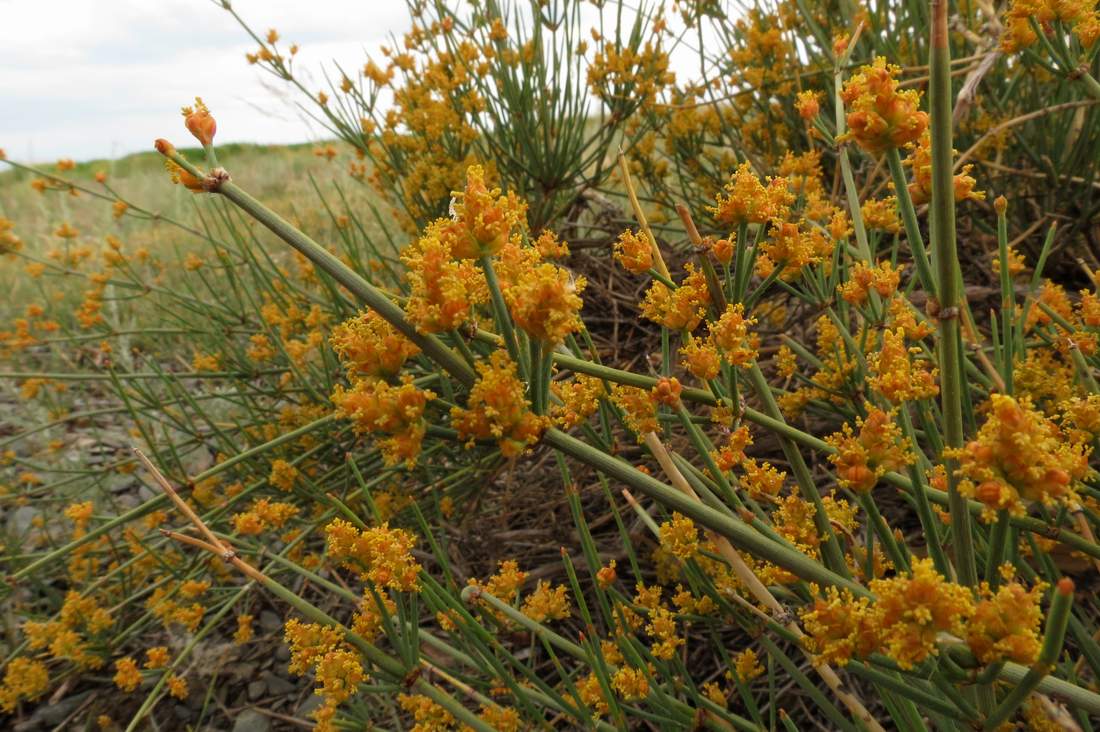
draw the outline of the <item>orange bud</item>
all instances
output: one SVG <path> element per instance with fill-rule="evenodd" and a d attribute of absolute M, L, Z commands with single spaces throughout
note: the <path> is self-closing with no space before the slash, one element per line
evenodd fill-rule
<path fill-rule="evenodd" d="M 200 98 L 196 96 L 194 109 L 185 106 L 182 111 L 185 119 L 185 125 L 192 134 L 204 147 L 212 144 L 216 131 L 216 122 L 205 105 Z"/>
<path fill-rule="evenodd" d="M 978 485 L 974 494 L 975 499 L 986 505 L 1000 507 L 1003 501 L 1002 497 L 1004 493 L 1002 485 L 995 481 L 986 481 Z"/>
<path fill-rule="evenodd" d="M 107 174 L 103 171 L 96 172 L 94 177 L 97 183 L 102 184 L 106 182 L 107 178 Z"/>
<path fill-rule="evenodd" d="M 669 378 L 663 378 L 659 380 L 653 389 L 653 396 L 656 401 L 667 406 L 675 407 L 679 404 L 682 387 L 679 381 L 674 377 Z"/>

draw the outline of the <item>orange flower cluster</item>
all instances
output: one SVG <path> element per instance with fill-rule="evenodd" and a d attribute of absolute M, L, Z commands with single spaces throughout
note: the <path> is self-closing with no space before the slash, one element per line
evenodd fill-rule
<path fill-rule="evenodd" d="M 0 216 L 0 255 L 11 255 L 21 250 L 23 246 L 23 242 L 14 232 L 14 222 L 10 219 Z"/>
<path fill-rule="evenodd" d="M 893 267 L 889 261 L 881 261 L 874 268 L 861 261 L 852 268 L 848 280 L 839 287 L 838 291 L 843 299 L 854 305 L 861 305 L 867 302 L 872 290 L 878 293 L 880 297 L 889 298 L 897 289 L 900 282 L 900 269 Z"/>
<path fill-rule="evenodd" d="M 681 363 L 686 370 L 698 379 L 705 381 L 716 378 L 721 370 L 722 358 L 714 344 L 712 337 L 698 339 L 689 333 L 678 351 L 681 358 Z"/>
<path fill-rule="evenodd" d="M 325 530 L 328 555 L 344 567 L 356 571 L 362 580 L 372 582 L 378 587 L 413 593 L 419 588 L 420 565 L 410 554 L 417 541 L 412 534 L 401 529 L 389 529 L 388 524 L 359 531 L 352 523 L 340 519 L 335 519 L 327 525 Z"/>
<path fill-rule="evenodd" d="M 930 133 L 926 130 L 903 163 L 911 168 L 913 180 L 908 187 L 914 205 L 921 205 L 931 200 L 932 182 L 932 167 Z M 953 176 L 953 189 L 955 202 L 961 202 L 967 200 L 983 200 L 986 193 L 975 190 L 976 180 L 969 174 L 974 165 L 966 164 L 961 172 Z"/>
<path fill-rule="evenodd" d="M 568 430 L 581 424 L 598 409 L 600 399 L 606 392 L 603 382 L 599 378 L 577 373 L 570 381 L 553 381 L 551 388 L 561 401 L 561 404 L 554 404 L 551 408 L 551 415 L 556 425 L 563 429 Z"/>
<path fill-rule="evenodd" d="M 896 195 L 881 199 L 868 199 L 861 206 L 860 211 L 865 227 L 869 230 L 878 230 L 890 234 L 897 234 L 901 229 L 901 223 L 898 215 Z"/>
<path fill-rule="evenodd" d="M 920 95 L 916 90 L 899 91 L 896 76 L 900 69 L 896 66 L 887 64 L 885 58 L 877 57 L 871 65 L 867 65 L 846 81 L 841 92 L 841 98 L 849 110 L 846 118 L 849 131 L 842 139 L 854 139 L 859 145 L 872 154 L 880 154 L 889 149 L 900 148 L 919 139 L 928 125 L 928 113 L 919 111 Z"/>
<path fill-rule="evenodd" d="M 268 481 L 272 486 L 276 487 L 285 492 L 289 492 L 294 486 L 296 481 L 300 475 L 300 471 L 294 465 L 283 459 L 277 459 L 272 462 L 272 466 Z"/>
<path fill-rule="evenodd" d="M 481 165 L 471 165 L 466 172 L 466 184 L 464 190 L 452 192 L 451 219 L 441 221 L 439 236 L 447 244 L 452 255 L 460 259 L 476 259 L 498 253 L 508 241 L 514 229 L 525 222 L 526 204 L 512 192 L 502 195 L 500 188 L 489 188 L 485 182 L 485 172 Z"/>
<path fill-rule="evenodd" d="M 880 409 L 868 406 L 867 418 L 857 419 L 858 437 L 849 423 L 842 425 L 842 431 L 825 439 L 837 451 L 828 458 L 836 467 L 838 485 L 858 493 L 867 493 L 888 472 L 897 470 L 912 463 L 914 458 L 906 446 L 901 430 L 893 421 L 890 414 Z"/>
<path fill-rule="evenodd" d="M 774 219 L 779 219 L 785 216 L 791 201 L 786 180 L 781 178 L 769 178 L 766 187 L 753 171 L 751 165 L 746 162 L 740 165 L 724 187 L 725 195 L 719 194 L 716 199 L 716 206 L 708 208 L 719 223 L 727 227 L 733 227 L 744 223 L 764 224 Z"/>
<path fill-rule="evenodd" d="M 684 266 L 687 273 L 684 279 L 675 289 L 671 289 L 663 283 L 655 280 L 647 291 L 641 309 L 642 315 L 648 319 L 672 330 L 681 330 L 692 331 L 701 323 L 711 299 L 704 274 L 696 269 L 690 263 Z"/>
<path fill-rule="evenodd" d="M 626 230 L 622 232 L 614 245 L 614 256 L 625 269 L 636 274 L 644 274 L 653 267 L 653 252 L 647 237 L 642 232 Z"/>
<path fill-rule="evenodd" d="M 870 385 L 887 399 L 895 404 L 932 397 L 939 393 L 935 379 L 938 372 L 936 369 L 929 370 L 924 361 L 911 359 L 911 355 L 920 353 L 921 349 L 907 347 L 904 329 L 886 330 L 882 333 L 883 342 L 878 352 L 868 356 L 868 364 L 871 374 L 869 381 Z"/>
<path fill-rule="evenodd" d="M 989 520 L 1001 509 L 1020 516 L 1026 512 L 1027 504 L 1037 502 L 1049 505 L 1070 500 L 1074 495 L 1073 481 L 1081 481 L 1091 473 L 1087 460 L 1091 450 L 1087 443 L 1068 442 L 1055 423 L 1034 409 L 1029 399 L 1022 397 L 1018 400 L 1004 394 L 994 394 L 990 396 L 989 413 L 975 440 L 952 454 L 959 462 L 960 492 L 981 502 L 987 508 L 983 515 Z"/>
<path fill-rule="evenodd" d="M 527 400 L 524 383 L 518 378 L 516 365 L 502 349 L 492 354 L 488 363 L 482 361 L 477 364 L 479 378 L 470 391 L 465 408 L 455 406 L 451 411 L 452 424 L 462 437 L 467 439 L 470 447 L 477 440 L 496 440 L 504 457 L 514 457 L 538 441 L 549 420 L 533 413 Z"/>
<path fill-rule="evenodd" d="M 808 648 L 823 661 L 845 666 L 853 657 L 862 659 L 879 648 L 879 638 L 873 623 L 870 601 L 865 597 L 855 598 L 849 590 L 839 590 L 835 587 L 829 587 L 812 604 L 803 608 L 800 614 L 805 629 L 809 636 L 807 643 Z"/>
<path fill-rule="evenodd" d="M 385 459 L 391 465 L 403 462 L 410 467 L 416 464 L 427 427 L 423 416 L 427 403 L 436 397 L 434 392 L 416 387 L 412 382 L 412 377 L 406 375 L 400 385 L 395 386 L 383 381 L 357 381 L 350 390 L 338 385 L 331 397 L 338 413 L 353 421 L 357 432 L 374 434 Z"/>
<path fill-rule="evenodd" d="M 938 634 L 943 633 L 960 636 L 965 628 L 964 619 L 973 613 L 973 599 L 966 588 L 948 581 L 936 571 L 931 557 L 913 561 L 912 576 L 875 580 L 870 583 L 870 590 L 878 597 L 874 605 L 874 624 L 882 644 L 883 651 L 897 662 L 903 668 L 909 668 L 938 652 L 936 645 Z"/>
<path fill-rule="evenodd" d="M 421 333 L 434 333 L 453 330 L 473 319 L 475 307 L 488 301 L 488 288 L 481 270 L 470 261 L 455 260 L 450 245 L 443 236 L 447 222 L 442 220 L 429 225 L 420 239 L 403 250 L 401 257 L 406 269 L 406 278 L 410 291 L 405 307 L 406 315 Z"/>
<path fill-rule="evenodd" d="M 938 653 L 938 636 L 942 633 L 961 637 L 967 628 L 965 621 L 974 614 L 974 603 L 969 589 L 948 581 L 936 571 L 930 557 L 914 561 L 911 575 L 874 580 L 869 584 L 875 600 L 853 597 L 850 592 L 829 588 L 800 614 L 810 638 L 808 647 L 825 662 L 845 664 L 853 657 L 864 657 L 874 652 L 883 652 L 906 670 Z"/>
<path fill-rule="evenodd" d="M 544 263 L 521 271 L 515 281 L 505 287 L 503 293 L 509 310 L 515 323 L 533 338 L 551 346 L 559 345 L 568 334 L 578 331 L 583 327 L 579 314 L 583 302 L 579 294 L 585 287 L 585 279 L 581 277 L 575 279 L 568 270 L 551 263 Z"/>
<path fill-rule="evenodd" d="M 1001 49 L 1006 53 L 1014 53 L 1039 42 L 1030 21 L 1034 20 L 1045 33 L 1053 34 L 1053 23 L 1058 22 L 1070 29 L 1084 48 L 1090 49 L 1100 37 L 1100 11 L 1091 0 L 1014 0 L 1004 17 L 1004 34 L 1001 40 Z"/>
<path fill-rule="evenodd" d="M 966 640 L 970 649 L 981 663 L 988 664 L 1006 660 L 1029 666 L 1037 659 L 1040 648 L 1040 627 L 1043 617 L 1040 606 L 1044 585 L 1036 585 L 1029 591 L 1016 582 L 1002 586 L 993 594 L 986 585 L 982 589 L 983 598 L 978 602 L 966 627 Z"/>
<path fill-rule="evenodd" d="M 181 108 L 186 127 L 203 146 L 210 146 L 216 133 L 216 122 L 201 98 L 195 97 L 195 108 L 189 106 Z"/>
<path fill-rule="evenodd" d="M 389 378 L 397 375 L 407 359 L 419 353 L 419 348 L 375 312 L 367 310 L 335 327 L 332 331 L 329 341 L 351 378 Z"/>
<path fill-rule="evenodd" d="M 777 266 L 782 266 L 781 278 L 785 281 L 795 281 L 802 275 L 802 268 L 820 263 L 832 254 L 834 245 L 819 228 L 812 226 L 808 228 L 795 223 L 785 222 L 775 222 L 769 231 L 769 235 L 761 246 L 761 254 L 756 258 L 755 272 L 762 278 L 769 277 Z"/>

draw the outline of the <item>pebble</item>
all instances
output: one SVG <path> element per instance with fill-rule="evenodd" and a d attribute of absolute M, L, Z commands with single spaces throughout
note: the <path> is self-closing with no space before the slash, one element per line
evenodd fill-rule
<path fill-rule="evenodd" d="M 232 732 L 269 732 L 271 728 L 271 723 L 269 718 L 251 709 L 246 709 L 237 715 L 232 728 Z"/>

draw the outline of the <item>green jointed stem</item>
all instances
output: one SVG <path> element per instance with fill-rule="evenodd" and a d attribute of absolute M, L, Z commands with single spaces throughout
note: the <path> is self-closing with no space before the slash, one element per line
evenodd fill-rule
<path fill-rule="evenodd" d="M 820 494 L 798 447 L 793 440 L 782 431 L 776 431 L 782 450 L 789 463 L 803 499 L 813 504 L 815 508 L 814 522 L 819 536 L 822 540 L 821 549 L 822 557 L 829 568 L 845 576 L 849 576 L 849 572 L 842 549 L 833 529 Z M 772 393 L 771 389 L 757 363 L 754 361 L 749 371 L 749 378 L 758 397 L 761 401 L 768 416 L 774 421 L 785 424 L 781 413 Z"/>
<path fill-rule="evenodd" d="M 869 596 L 868 591 L 861 585 L 829 569 L 798 551 L 779 544 L 762 535 L 746 523 L 715 510 L 644 473 L 625 461 L 602 452 L 556 429 L 549 429 L 542 438 L 546 444 L 586 463 L 609 476 L 621 481 L 672 510 L 678 511 L 729 540 L 734 546 L 755 556 L 772 562 L 809 581 L 849 589 L 857 596 Z"/>
<path fill-rule="evenodd" d="M 657 379 L 647 375 L 628 372 L 555 352 L 554 360 L 558 365 L 575 372 L 599 377 L 610 382 L 649 389 L 656 385 Z M 1093 557 L 1100 558 L 1100 546 L 1070 531 L 1053 526 L 1037 518 L 1011 516 L 1010 521 L 1013 526 L 1057 541 Z M 837 450 L 816 436 L 807 433 L 752 408 L 744 407 L 741 414 L 749 421 L 810 449 L 827 454 L 834 454 Z M 918 503 L 918 510 L 924 500 L 944 506 L 949 505 L 948 493 L 927 486 L 921 480 L 922 490 L 908 477 L 891 471 L 883 477 L 883 482 L 893 485 L 913 494 Z M 714 406 L 723 403 L 708 391 L 695 388 L 684 388 L 680 396 L 685 401 Z M 967 501 L 966 505 L 972 515 L 979 516 L 985 507 L 977 501 Z M 931 510 L 921 513 L 929 526 L 935 525 Z M 934 557 L 942 554 L 942 550 L 937 543 L 928 547 Z M 937 561 L 937 567 L 946 569 L 945 562 Z M 909 416 L 903 412 L 903 420 Z M 909 426 L 907 434 L 913 429 Z"/>
<path fill-rule="evenodd" d="M 926 247 L 921 234 L 915 209 L 909 191 L 899 152 L 895 147 L 887 151 L 888 165 L 894 185 L 898 207 L 905 228 L 907 240 L 915 262 L 918 278 L 923 288 L 929 293 L 934 295 L 937 291 L 936 282 L 933 276 Z"/>
<path fill-rule="evenodd" d="M 932 0 L 930 79 L 930 105 L 932 180 L 930 219 L 930 234 L 933 246 L 940 308 L 938 349 L 940 358 L 941 398 L 946 449 L 957 449 L 963 446 L 962 385 L 962 361 L 959 319 L 959 280 L 956 275 L 958 261 L 956 245 L 952 134 L 952 107 L 947 15 L 947 0 Z M 959 582 L 974 587 L 978 581 L 970 514 L 966 500 L 958 491 L 957 460 L 947 457 L 944 461 L 947 477 L 955 564 Z"/>
<path fill-rule="evenodd" d="M 224 196 L 246 212 L 310 260 L 381 316 L 421 349 L 426 355 L 450 373 L 456 380 L 468 386 L 474 383 L 475 374 L 462 358 L 451 350 L 435 336 L 421 333 L 405 319 L 403 310 L 380 290 L 371 284 L 329 251 L 297 229 L 273 211 L 258 201 L 227 178 L 211 183 L 211 190 Z M 161 153 L 200 179 L 205 175 L 170 147 Z"/>

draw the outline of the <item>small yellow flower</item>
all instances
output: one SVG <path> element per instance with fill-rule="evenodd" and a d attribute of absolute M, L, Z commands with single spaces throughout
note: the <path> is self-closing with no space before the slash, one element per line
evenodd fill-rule
<path fill-rule="evenodd" d="M 168 649 L 164 646 L 156 646 L 146 650 L 146 655 L 145 668 L 150 670 L 162 668 L 168 664 L 170 657 Z"/>
<path fill-rule="evenodd" d="M 133 692 L 141 682 L 141 675 L 136 662 L 128 656 L 115 661 L 116 672 L 114 676 L 114 683 L 122 690 L 126 692 Z"/>
<path fill-rule="evenodd" d="M 662 523 L 659 528 L 660 543 L 663 548 L 678 559 L 685 560 L 691 559 L 699 551 L 699 536 L 693 520 L 674 511 L 670 520 Z"/>
<path fill-rule="evenodd" d="M 617 671 L 612 678 L 612 686 L 624 701 L 637 701 L 646 698 L 649 693 L 649 685 L 646 676 L 640 669 L 624 666 Z"/>

